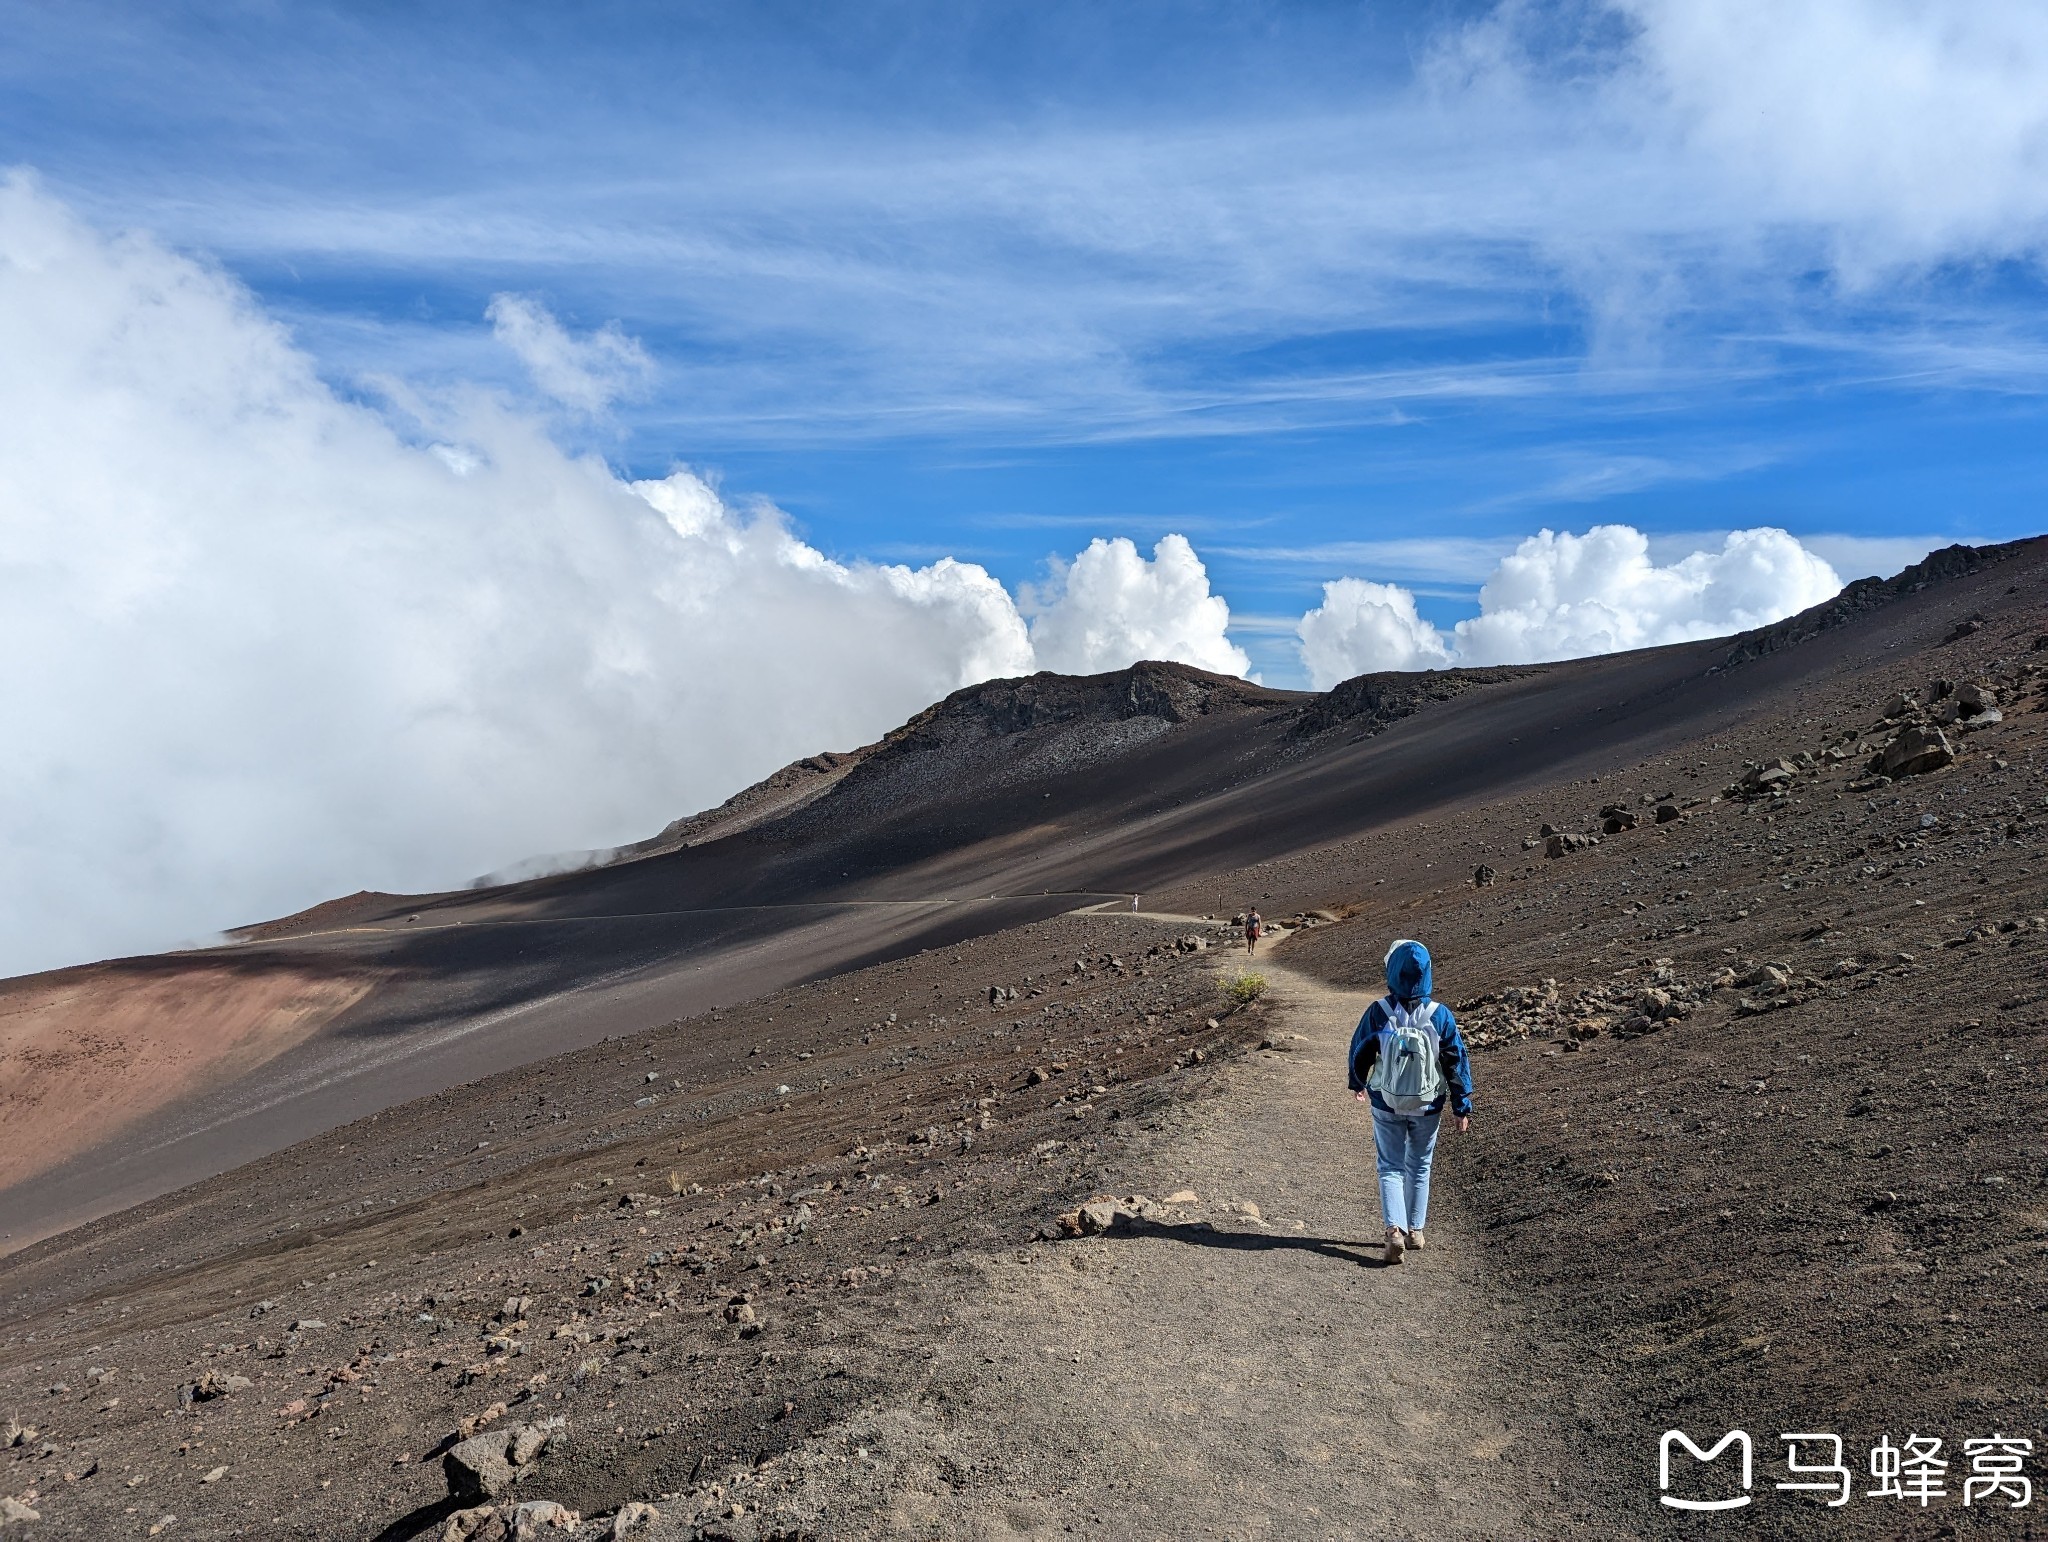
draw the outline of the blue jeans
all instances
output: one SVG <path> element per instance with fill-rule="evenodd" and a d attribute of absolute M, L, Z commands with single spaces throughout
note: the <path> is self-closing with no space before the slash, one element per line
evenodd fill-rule
<path fill-rule="evenodd" d="M 1426 1226 L 1432 1161 L 1442 1111 L 1404 1115 L 1373 1106 L 1372 1111 L 1384 1226 L 1405 1231 L 1421 1230 Z"/>

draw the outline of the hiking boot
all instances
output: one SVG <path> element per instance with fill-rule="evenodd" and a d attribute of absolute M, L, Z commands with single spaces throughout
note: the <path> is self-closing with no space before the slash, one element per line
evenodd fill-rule
<path fill-rule="evenodd" d="M 1422 1230 L 1418 1229 L 1410 1232 L 1408 1236 L 1408 1247 L 1413 1250 L 1422 1250 L 1426 1245 L 1424 1234 Z"/>
<path fill-rule="evenodd" d="M 1397 1264 L 1402 1258 L 1405 1247 L 1403 1235 L 1400 1229 L 1389 1227 L 1385 1231 L 1384 1257 L 1386 1264 Z"/>

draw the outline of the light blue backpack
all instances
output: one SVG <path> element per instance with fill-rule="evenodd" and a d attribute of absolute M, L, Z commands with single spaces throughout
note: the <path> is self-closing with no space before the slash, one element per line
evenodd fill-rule
<path fill-rule="evenodd" d="M 1434 1024 L 1435 1003 L 1425 999 L 1411 1011 L 1389 997 L 1384 1000 L 1388 1019 L 1381 1031 L 1381 1046 L 1367 1085 L 1395 1112 L 1414 1115 L 1444 1096 L 1448 1088 L 1439 1063 L 1440 1039 Z"/>

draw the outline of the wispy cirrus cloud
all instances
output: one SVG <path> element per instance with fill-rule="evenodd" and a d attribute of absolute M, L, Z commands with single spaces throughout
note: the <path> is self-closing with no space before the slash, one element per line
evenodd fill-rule
<path fill-rule="evenodd" d="M 1257 33 L 1263 78 L 1233 58 L 1252 42 L 1227 18 L 1204 18 L 1171 51 L 1189 84 L 1090 97 L 1034 72 L 1035 34 L 1010 75 L 976 59 L 969 39 L 1011 14 L 994 6 L 930 33 L 922 78 L 892 101 L 850 86 L 799 40 L 712 23 L 707 58 L 747 57 L 767 111 L 724 111 L 736 87 L 649 35 L 609 96 L 577 96 L 568 83 L 598 62 L 562 36 L 561 80 L 528 79 L 546 111 L 515 112 L 515 83 L 478 76 L 423 172 L 381 151 L 407 139 L 446 98 L 406 91 L 396 65 L 373 130 L 344 122 L 351 87 L 299 53 L 222 89 L 221 119 L 281 130 L 274 142 L 200 182 L 94 168 L 95 195 L 245 267 L 376 276 L 401 291 L 422 274 L 478 294 L 543 288 L 588 313 L 623 316 L 670 371 L 656 414 L 685 432 L 844 437 L 981 434 L 1070 443 L 1303 431 L 1487 401 L 1565 398 L 1594 413 L 1629 413 L 1714 380 L 1769 391 L 1794 347 L 1892 359 L 1909 385 L 1929 286 L 1972 314 L 2009 318 L 2033 341 L 2039 325 L 1969 278 L 1982 263 L 2037 264 L 2048 228 L 2048 23 L 2032 7 L 1616 1 L 1409 14 L 1369 47 L 1328 18 L 1293 17 Z M 1159 48 L 1138 9 L 1126 25 L 1065 13 L 1111 65 Z M 849 21 L 831 42 L 861 55 L 877 38 Z M 654 91 L 663 63 L 696 89 Z M 2008 388 L 2036 390 L 2030 368 L 2005 369 Z M 361 33 L 328 19 L 344 52 Z M 981 92 L 1006 110 L 966 107 Z"/>

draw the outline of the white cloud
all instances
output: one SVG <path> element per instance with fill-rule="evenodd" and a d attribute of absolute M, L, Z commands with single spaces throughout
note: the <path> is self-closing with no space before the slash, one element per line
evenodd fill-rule
<path fill-rule="evenodd" d="M 1413 593 L 1399 586 L 1343 577 L 1325 584 L 1323 604 L 1302 616 L 1296 626 L 1303 663 L 1315 688 L 1322 689 L 1369 670 L 1420 670 L 1445 667 L 1452 661 L 1442 633 L 1418 615 Z"/>
<path fill-rule="evenodd" d="M 1628 526 L 1607 524 L 1580 536 L 1541 530 L 1503 559 L 1480 591 L 1480 613 L 1444 633 L 1416 615 L 1412 594 L 1396 586 L 1344 579 L 1325 585 L 1324 604 L 1304 615 L 1298 630 L 1304 664 L 1318 690 L 1370 671 L 1540 661 L 1612 652 L 1734 633 L 1771 622 L 1832 597 L 1842 585 L 1829 564 L 1781 529 L 1759 528 L 1729 533 L 1718 550 L 1698 550 L 1663 566 L 1651 560 L 1648 537 Z"/>
<path fill-rule="evenodd" d="M 654 372 L 653 362 L 638 341 L 627 336 L 614 321 L 580 339 L 571 334 L 536 298 L 502 292 L 491 299 L 485 315 L 493 324 L 494 335 L 520 359 L 540 390 L 562 404 L 585 413 L 598 413 L 619 395 L 650 380 Z"/>
<path fill-rule="evenodd" d="M 164 946 L 362 887 L 409 890 L 450 886 L 538 851 L 606 847 L 642 836 L 804 753 L 866 742 L 959 685 L 1036 666 L 1031 637 L 1011 596 L 982 568 L 948 559 L 921 568 L 834 562 L 793 535 L 772 508 L 738 512 L 689 471 L 634 485 L 560 449 L 532 422 L 475 390 L 414 405 L 415 421 L 339 398 L 236 281 L 139 236 L 105 239 L 26 178 L 0 179 L 0 661 L 0 973 Z M 1051 651 L 1112 668 L 1145 653 L 1241 668 L 1219 635 L 1228 614 L 1178 536 L 1134 569 L 1115 546 L 1090 547 L 1039 622 Z"/>
<path fill-rule="evenodd" d="M 1719 194 L 1731 209 L 1746 200 L 1755 226 L 1791 221 L 1825 232 L 1836 268 L 1854 282 L 1898 264 L 2040 252 L 2048 227 L 2048 13 L 2030 4 L 1949 4 L 1934 0 L 1808 0 L 1792 6 L 1770 0 L 1624 0 L 1619 8 L 1639 24 L 1634 70 L 1615 83 L 1616 96 L 1642 120 L 1662 124 L 1695 168 L 1695 186 Z"/>
<path fill-rule="evenodd" d="M 1069 674 L 1091 674 L 1121 667 L 1135 658 L 1173 659 L 1223 674 L 1244 675 L 1251 668 L 1248 656 L 1226 638 L 1230 610 L 1222 597 L 1211 594 L 1205 567 L 1185 537 L 1170 533 L 1156 544 L 1150 561 L 1141 556 L 1131 539 L 1096 539 L 1070 563 L 1055 563 L 1052 583 L 1023 597 L 1031 615 L 1031 640 L 1042 667 Z"/>

